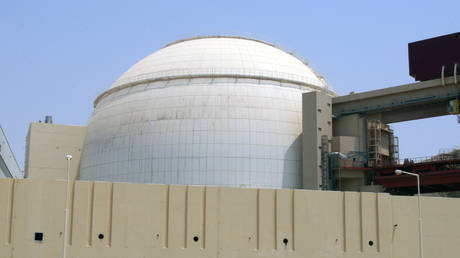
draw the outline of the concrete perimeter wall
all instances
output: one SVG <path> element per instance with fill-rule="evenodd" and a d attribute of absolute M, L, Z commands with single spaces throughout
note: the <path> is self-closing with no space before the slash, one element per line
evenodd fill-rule
<path fill-rule="evenodd" d="M 71 185 L 67 257 L 78 258 L 101 257 L 175 257 L 205 258 L 268 257 L 386 257 L 403 258 L 418 257 L 417 201 L 415 197 L 398 197 L 380 193 L 330 192 L 303 190 L 283 190 L 139 184 L 75 181 Z M 66 182 L 28 179 L 0 179 L 0 257 L 28 258 L 39 257 L 61 257 L 64 225 Z M 423 216 L 425 257 L 452 258 L 460 256 L 460 199 L 425 197 L 423 201 Z M 34 241 L 34 232 L 44 232 L 44 241 Z"/>

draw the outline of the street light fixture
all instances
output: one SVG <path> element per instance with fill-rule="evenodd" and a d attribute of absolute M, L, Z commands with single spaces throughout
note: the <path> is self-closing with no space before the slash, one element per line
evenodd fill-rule
<path fill-rule="evenodd" d="M 394 173 L 398 175 L 405 174 L 417 177 L 418 203 L 418 213 L 419 219 L 418 217 L 419 233 L 419 246 L 420 258 L 423 258 L 423 248 L 422 229 L 422 225 L 421 208 L 420 189 L 420 178 L 419 174 L 409 172 L 397 169 Z"/>
<path fill-rule="evenodd" d="M 66 192 L 65 211 L 65 224 L 64 231 L 63 248 L 63 252 L 62 257 L 65 258 L 66 258 L 66 248 L 67 236 L 68 216 L 68 201 L 69 197 L 70 179 L 70 160 L 72 159 L 72 155 L 66 153 L 65 158 L 67 161 L 67 181 Z"/>

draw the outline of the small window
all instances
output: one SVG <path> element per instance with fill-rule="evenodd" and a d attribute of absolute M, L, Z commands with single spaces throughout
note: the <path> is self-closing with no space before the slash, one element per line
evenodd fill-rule
<path fill-rule="evenodd" d="M 37 241 L 43 241 L 44 237 L 44 236 L 43 232 L 35 232 L 34 235 L 34 240 Z"/>

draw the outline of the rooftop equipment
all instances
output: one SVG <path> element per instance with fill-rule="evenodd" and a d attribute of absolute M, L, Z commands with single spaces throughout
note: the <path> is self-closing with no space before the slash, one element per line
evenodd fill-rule
<path fill-rule="evenodd" d="M 53 123 L 52 116 L 48 115 L 44 117 L 46 118 L 45 119 L 44 123 L 48 123 L 52 124 Z"/>

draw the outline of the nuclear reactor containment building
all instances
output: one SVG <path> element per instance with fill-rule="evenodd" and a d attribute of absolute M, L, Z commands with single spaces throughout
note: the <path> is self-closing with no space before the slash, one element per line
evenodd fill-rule
<path fill-rule="evenodd" d="M 275 188 L 302 188 L 302 153 L 300 136 L 302 131 L 302 93 L 317 90 L 334 95 L 323 78 L 317 75 L 308 64 L 270 44 L 256 40 L 238 37 L 199 37 L 174 42 L 138 62 L 127 71 L 105 92 L 97 98 L 94 104 L 95 109 L 88 123 L 88 130 L 80 165 L 79 178 L 83 180 L 115 181 L 149 183 Z"/>

